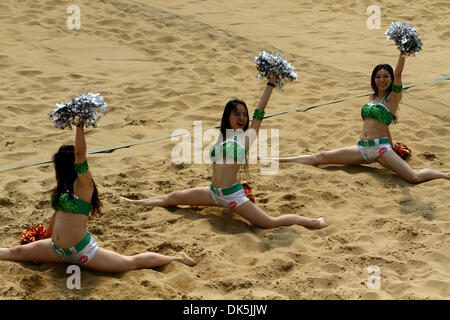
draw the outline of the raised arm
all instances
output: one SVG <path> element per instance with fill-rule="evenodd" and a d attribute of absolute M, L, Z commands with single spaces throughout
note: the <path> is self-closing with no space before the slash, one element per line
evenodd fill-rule
<path fill-rule="evenodd" d="M 76 130 L 75 149 L 75 162 L 77 163 L 81 163 L 85 161 L 86 159 L 86 153 L 87 149 L 85 137 L 84 132 L 84 128 L 81 126 L 77 126 Z"/>
<path fill-rule="evenodd" d="M 257 135 L 261 126 L 264 115 L 265 108 L 271 96 L 274 87 L 269 84 L 267 84 L 265 89 L 261 97 L 257 108 L 255 111 L 255 113 L 257 116 L 252 119 L 252 122 L 250 128 L 255 129 Z M 261 115 L 258 119 L 258 114 Z"/>
<path fill-rule="evenodd" d="M 391 95 L 391 106 L 390 110 L 396 113 L 398 106 L 402 97 L 402 74 L 406 60 L 404 55 L 400 54 L 398 60 L 394 73 L 394 77 L 393 88 Z"/>
<path fill-rule="evenodd" d="M 78 176 L 78 180 L 83 188 L 93 188 L 93 184 L 91 174 L 88 165 L 86 155 L 87 150 L 85 137 L 84 132 L 84 125 L 82 126 L 77 126 L 76 130 L 75 149 L 75 166 Z"/>
<path fill-rule="evenodd" d="M 267 105 L 272 93 L 275 86 L 274 83 L 276 83 L 276 77 L 272 77 L 270 81 L 268 81 L 265 89 L 261 97 L 257 108 L 255 112 L 256 117 L 253 118 L 250 128 L 255 130 L 256 134 L 257 135 L 259 131 L 265 111 L 265 109 L 266 105 Z"/>
<path fill-rule="evenodd" d="M 276 83 L 277 77 L 273 76 L 270 81 L 268 81 L 263 93 L 261 97 L 258 105 L 254 113 L 253 118 L 251 124 L 249 128 L 245 134 L 239 136 L 238 138 L 241 142 L 241 144 L 245 145 L 246 150 L 248 150 L 252 144 L 256 139 L 258 135 L 261 124 L 265 114 L 265 108 L 270 98 Z M 245 138 L 245 143 L 242 139 Z"/>
<path fill-rule="evenodd" d="M 398 60 L 395 70 L 394 74 L 395 78 L 394 83 L 395 85 L 400 86 L 402 83 L 402 78 L 401 80 L 403 69 L 404 69 L 405 61 L 406 59 L 404 55 L 400 54 Z"/>

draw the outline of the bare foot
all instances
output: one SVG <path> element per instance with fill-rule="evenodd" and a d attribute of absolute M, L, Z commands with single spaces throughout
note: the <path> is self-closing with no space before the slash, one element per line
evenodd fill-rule
<path fill-rule="evenodd" d="M 177 257 L 180 258 L 179 262 L 189 266 L 194 266 L 198 263 L 196 261 L 188 256 L 183 252 L 180 252 Z"/>
<path fill-rule="evenodd" d="M 320 228 L 324 228 L 328 226 L 325 222 L 323 217 L 321 217 L 316 219 L 315 218 L 315 222 L 313 226 L 312 227 L 320 229 Z"/>
<path fill-rule="evenodd" d="M 125 200 L 132 203 L 136 203 L 137 200 L 131 199 L 125 197 L 119 196 L 119 199 Z"/>

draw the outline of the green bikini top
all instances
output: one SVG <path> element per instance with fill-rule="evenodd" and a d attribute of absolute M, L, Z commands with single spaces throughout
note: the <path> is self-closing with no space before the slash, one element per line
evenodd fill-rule
<path fill-rule="evenodd" d="M 238 162 L 239 163 L 244 163 L 245 161 L 246 150 L 237 140 L 237 135 L 231 140 L 227 140 L 217 145 L 211 149 L 210 156 L 211 160 L 213 163 L 218 159 L 221 154 L 223 158 L 226 157 Z"/>
<path fill-rule="evenodd" d="M 61 210 L 65 212 L 71 213 L 75 213 L 84 215 L 88 216 L 92 205 L 80 199 L 76 195 L 72 195 L 68 192 L 61 194 L 58 202 L 56 206 L 52 206 L 54 210 Z M 54 197 L 57 195 L 52 195 L 52 204 Z"/>
<path fill-rule="evenodd" d="M 386 96 L 382 99 L 381 103 L 376 104 L 368 103 L 362 107 L 361 114 L 363 120 L 367 118 L 376 120 L 389 126 L 394 118 L 394 114 L 384 105 L 385 99 L 386 101 Z"/>

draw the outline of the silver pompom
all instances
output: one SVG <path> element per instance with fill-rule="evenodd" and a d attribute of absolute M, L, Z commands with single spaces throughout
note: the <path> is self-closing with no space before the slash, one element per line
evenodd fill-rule
<path fill-rule="evenodd" d="M 422 48 L 423 44 L 421 40 L 418 36 L 418 32 L 410 23 L 406 22 L 402 23 L 394 21 L 391 24 L 388 30 L 386 30 L 385 34 L 388 40 L 392 40 L 396 43 L 398 48 L 402 54 L 407 55 L 414 55 L 418 53 Z"/>
<path fill-rule="evenodd" d="M 77 126 L 83 123 L 85 124 L 86 128 L 93 127 L 97 127 L 98 118 L 104 116 L 103 111 L 107 111 L 107 104 L 103 101 L 103 97 L 99 93 L 95 94 L 89 92 L 85 95 L 81 93 L 70 101 L 59 104 L 56 104 L 58 108 L 51 111 L 49 116 L 51 121 L 54 122 L 54 126 L 61 129 L 65 129 L 67 127 L 70 131 L 73 125 Z"/>
<path fill-rule="evenodd" d="M 274 55 L 264 51 L 254 58 L 253 62 L 256 66 L 259 73 L 256 78 L 265 77 L 269 80 L 272 75 L 276 75 L 278 79 L 275 85 L 279 87 L 283 91 L 284 91 L 283 87 L 287 81 L 293 81 L 297 80 L 297 75 L 294 71 L 295 69 L 290 63 L 283 59 L 279 54 Z"/>

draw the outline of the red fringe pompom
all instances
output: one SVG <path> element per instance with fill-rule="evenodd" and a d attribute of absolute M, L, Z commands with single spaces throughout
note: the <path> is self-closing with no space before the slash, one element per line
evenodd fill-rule
<path fill-rule="evenodd" d="M 397 142 L 395 146 L 394 147 L 394 151 L 404 160 L 406 160 L 410 158 L 411 156 L 411 149 L 406 146 L 407 145 L 400 143 L 402 142 Z"/>
<path fill-rule="evenodd" d="M 253 194 L 252 196 L 252 191 L 250 186 L 249 185 L 246 181 L 242 181 L 241 183 L 244 188 L 246 195 L 250 201 L 254 203 L 255 201 Z"/>
<path fill-rule="evenodd" d="M 31 227 L 27 227 L 27 231 L 25 233 L 21 233 L 21 245 L 22 245 L 45 239 L 50 237 L 46 236 L 47 230 L 42 226 L 44 225 L 40 224 L 36 227 L 32 226 Z"/>

